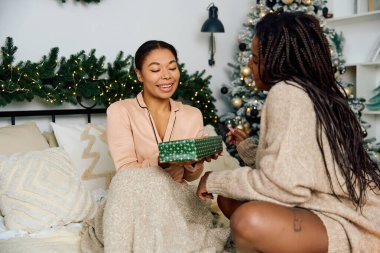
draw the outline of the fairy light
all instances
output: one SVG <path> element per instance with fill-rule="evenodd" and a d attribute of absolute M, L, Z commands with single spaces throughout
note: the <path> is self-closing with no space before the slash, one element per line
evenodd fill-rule
<path fill-rule="evenodd" d="M 70 101 L 78 94 L 76 90 L 81 83 L 85 82 L 98 81 L 97 89 L 100 95 L 90 97 L 95 102 L 100 99 L 99 103 L 106 100 L 109 104 L 117 100 L 122 100 L 126 97 L 130 96 L 142 88 L 141 84 L 131 70 L 128 70 L 127 79 L 119 79 L 115 80 L 115 77 L 111 77 L 106 74 L 100 78 L 99 74 L 104 72 L 97 64 L 93 64 L 84 66 L 80 56 L 75 59 L 55 61 L 56 65 L 60 62 L 62 66 L 58 66 L 58 70 L 53 72 L 53 76 L 63 78 L 56 78 L 48 87 L 52 92 L 45 93 L 45 100 L 51 103 L 62 103 Z M 210 122 L 219 118 L 213 114 L 212 95 L 207 92 L 208 88 L 208 84 L 207 80 L 201 80 L 201 74 L 196 74 L 190 77 L 185 70 L 181 67 L 181 77 L 182 81 L 179 81 L 179 85 L 186 90 L 192 88 L 194 92 L 190 92 L 190 101 L 204 110 L 207 115 L 204 117 Z M 12 82 L 14 78 L 10 77 L 9 84 L 0 82 L 0 91 L 6 92 L 7 87 L 15 85 L 17 89 L 11 89 L 11 93 L 25 91 L 25 89 L 17 85 L 24 86 L 23 78 L 30 78 L 29 82 L 33 90 L 38 92 L 37 89 L 43 90 L 46 84 L 44 80 L 40 80 L 40 76 L 44 74 L 43 72 L 40 73 L 44 64 L 42 63 L 35 67 L 32 71 L 17 67 L 11 64 L 0 66 L 0 69 L 7 71 L 6 67 L 11 68 L 8 70 L 12 75 L 17 70 L 20 83 Z M 86 73 L 87 69 L 93 69 L 97 72 Z M 126 63 L 130 64 L 130 60 L 125 60 Z M 120 90 L 116 92 L 115 85 Z M 100 64 L 102 68 L 106 65 Z M 66 63 L 67 66 L 63 67 Z"/>

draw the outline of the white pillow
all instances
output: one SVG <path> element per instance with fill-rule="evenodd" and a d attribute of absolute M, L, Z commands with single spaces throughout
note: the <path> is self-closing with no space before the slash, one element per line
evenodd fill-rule
<path fill-rule="evenodd" d="M 100 188 L 107 189 L 112 177 L 115 172 L 115 167 L 113 161 L 109 152 L 106 137 L 105 126 L 99 125 L 89 124 L 81 126 L 77 125 L 67 125 L 55 123 L 51 123 L 53 130 L 59 146 L 63 148 L 69 155 L 78 171 L 78 175 L 84 183 L 87 189 L 91 191 Z"/>
<path fill-rule="evenodd" d="M 5 224 L 8 229 L 19 229 L 34 232 L 59 225 L 64 225 L 69 223 L 82 221 L 83 219 L 93 217 L 96 211 L 96 205 L 91 196 L 82 183 L 75 174 L 75 170 L 69 157 L 62 148 L 51 148 L 40 151 L 32 151 L 24 153 L 17 153 L 0 162 L 0 210 L 4 216 Z"/>
<path fill-rule="evenodd" d="M 36 124 L 36 123 L 31 121 L 20 125 L 13 125 L 4 127 L 0 127 L 0 155 L 9 155 L 20 152 L 26 152 L 36 150 L 42 150 L 50 147 L 49 145 Z"/>

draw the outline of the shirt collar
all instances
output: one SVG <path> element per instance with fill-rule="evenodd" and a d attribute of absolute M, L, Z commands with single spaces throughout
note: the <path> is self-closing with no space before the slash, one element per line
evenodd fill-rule
<path fill-rule="evenodd" d="M 182 103 L 174 100 L 170 98 L 169 100 L 170 102 L 171 110 L 176 112 L 177 111 L 182 107 Z M 147 106 L 144 101 L 142 93 L 144 91 L 141 91 L 136 97 L 136 99 L 138 103 L 141 108 L 147 108 Z"/>

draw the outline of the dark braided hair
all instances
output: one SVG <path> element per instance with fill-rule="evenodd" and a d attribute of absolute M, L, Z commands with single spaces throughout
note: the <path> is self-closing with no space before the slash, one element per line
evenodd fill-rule
<path fill-rule="evenodd" d="M 320 26 L 319 22 L 314 16 L 301 12 L 285 12 L 281 10 L 266 14 L 256 26 L 256 36 L 259 41 L 259 67 L 260 79 L 266 84 L 272 86 L 281 81 L 293 81 L 300 85 L 312 100 L 316 115 L 316 135 L 319 147 L 322 154 L 325 168 L 333 194 L 339 199 L 333 188 L 331 176 L 328 170 L 325 156 L 323 152 L 322 132 L 326 134 L 332 154 L 334 160 L 338 166 L 344 178 L 349 197 L 356 207 L 362 208 L 366 201 L 366 189 L 380 189 L 380 171 L 375 163 L 370 158 L 363 144 L 363 138 L 360 124 L 353 112 L 349 107 L 344 89 L 335 79 L 331 59 L 329 44 Z"/>

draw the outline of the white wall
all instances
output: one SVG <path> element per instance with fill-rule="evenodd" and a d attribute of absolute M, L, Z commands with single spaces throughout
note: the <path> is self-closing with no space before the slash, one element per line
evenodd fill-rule
<path fill-rule="evenodd" d="M 205 69 L 207 74 L 212 76 L 210 87 L 216 100 L 216 106 L 220 115 L 230 110 L 228 98 L 219 93 L 221 86 L 230 81 L 231 70 L 226 63 L 234 62 L 238 44 L 237 38 L 250 11 L 256 0 L 159 0 L 103 0 L 98 4 L 85 4 L 79 3 L 75 0 L 69 0 L 64 4 L 59 0 L 0 0 L 0 46 L 4 45 L 5 38 L 9 36 L 13 38 L 18 50 L 16 54 L 16 61 L 25 60 L 39 61 L 53 47 L 59 47 L 60 51 L 59 56 L 68 56 L 81 50 L 88 52 L 92 49 L 96 49 L 98 57 L 105 55 L 107 61 L 112 62 L 120 51 L 133 55 L 140 44 L 149 39 L 158 39 L 170 42 L 177 48 L 180 62 L 185 63 L 189 73 Z M 208 16 L 207 6 L 212 2 L 219 8 L 219 17 L 225 27 L 225 33 L 215 34 L 217 51 L 215 56 L 216 64 L 212 67 L 208 66 L 209 52 L 208 44 L 209 34 L 200 32 L 201 26 Z M 354 0 L 330 0 L 328 5 L 336 17 L 350 15 L 353 8 Z M 44 109 L 49 106 L 38 103 L 22 103 L 14 103 L 0 110 Z M 346 44 L 345 52 L 348 62 L 356 58 L 356 54 L 362 55 L 360 48 L 352 48 Z M 71 105 L 66 105 L 61 108 L 71 108 Z"/>
<path fill-rule="evenodd" d="M 207 7 L 212 1 L 198 0 L 103 0 L 98 4 L 84 4 L 69 0 L 64 4 L 59 0 L 0 0 L 0 45 L 4 45 L 5 38 L 9 36 L 14 39 L 14 43 L 18 48 L 16 55 L 16 61 L 25 60 L 39 61 L 53 47 L 59 47 L 60 51 L 59 56 L 68 56 L 83 50 L 87 52 L 95 48 L 97 57 L 106 56 L 106 61 L 112 62 L 120 50 L 127 54 L 133 54 L 140 44 L 150 39 L 160 39 L 173 44 L 178 50 L 180 63 L 184 63 L 189 73 L 205 69 L 207 74 L 212 76 L 210 87 L 217 101 L 218 115 L 225 112 L 229 109 L 224 96 L 220 94 L 221 84 L 229 82 L 231 73 L 227 63 L 234 62 L 237 45 L 237 37 L 255 0 L 214 0 L 215 5 L 219 8 L 219 17 L 225 27 L 225 33 L 216 34 L 216 51 L 215 58 L 216 64 L 212 67 L 208 66 L 209 53 L 208 48 L 209 34 L 200 32 L 201 26 L 208 16 Z M 1 109 L 23 109 L 26 105 L 30 108 L 40 107 L 32 103 L 14 103 Z"/>

